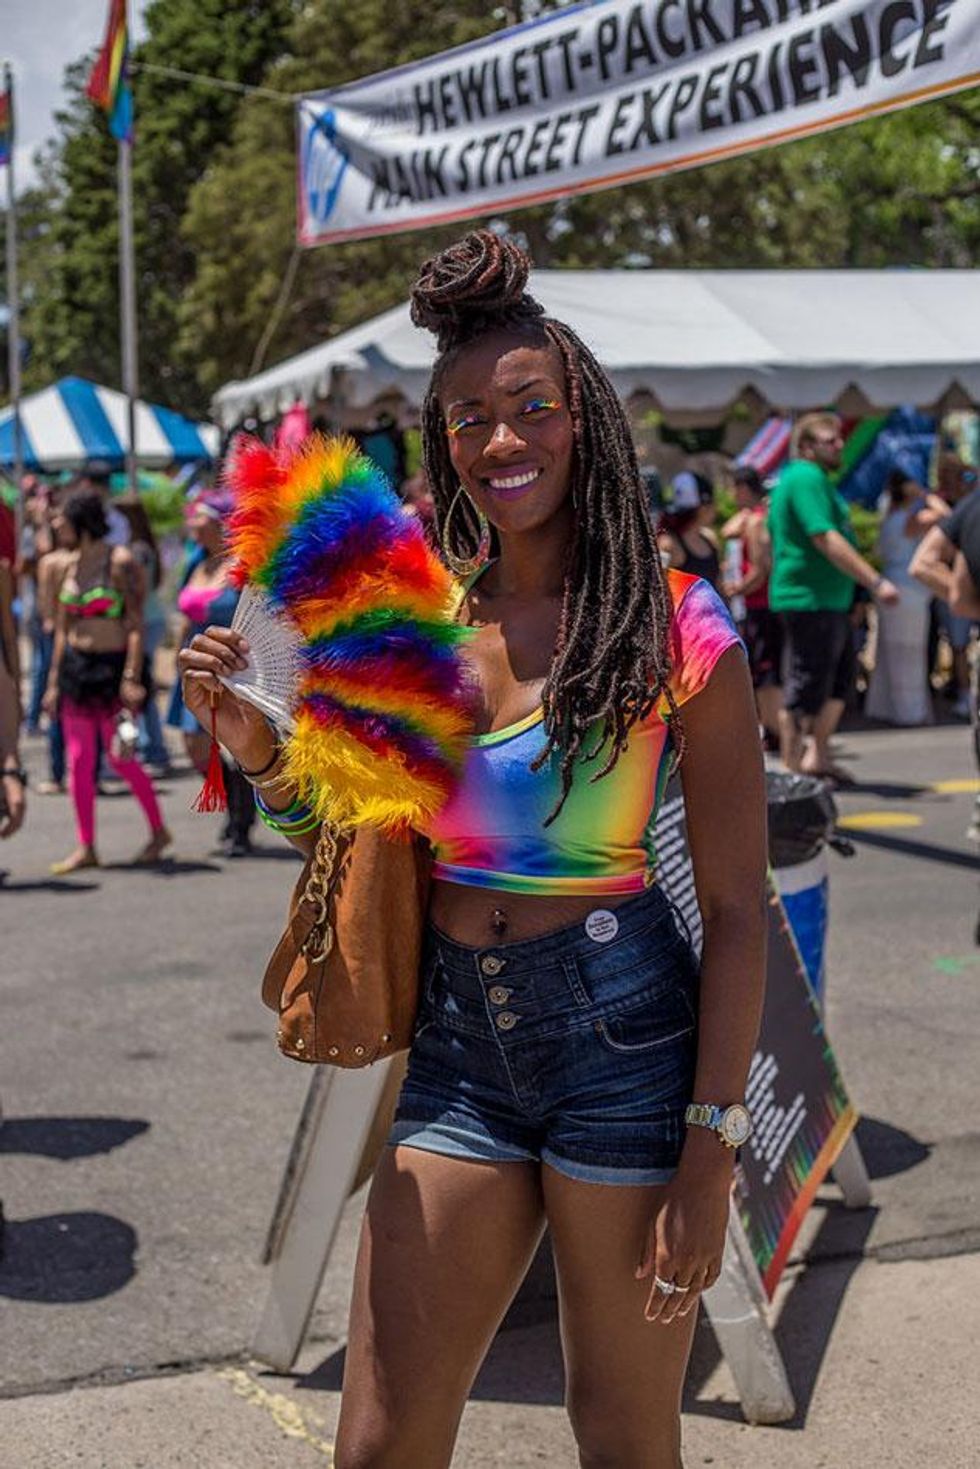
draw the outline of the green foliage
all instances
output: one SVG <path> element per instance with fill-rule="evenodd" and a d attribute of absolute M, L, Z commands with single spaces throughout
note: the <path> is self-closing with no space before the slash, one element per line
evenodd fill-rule
<path fill-rule="evenodd" d="M 857 549 L 873 564 L 878 565 L 878 559 L 875 552 L 882 516 L 877 512 L 853 503 L 849 506 L 851 527 L 854 533 Z"/>
<path fill-rule="evenodd" d="M 293 0 L 154 0 L 145 15 L 149 36 L 134 52 L 134 88 L 137 140 L 133 156 L 134 223 L 140 339 L 141 388 L 145 396 L 191 412 L 206 409 L 193 363 L 179 361 L 174 351 L 177 307 L 196 271 L 193 249 L 180 232 L 188 194 L 228 135 L 240 103 L 240 93 L 179 82 L 143 68 L 163 64 L 235 82 L 258 85 L 270 63 L 280 55 L 295 8 Z M 31 351 L 24 387 L 39 387 L 69 372 L 117 386 L 120 382 L 118 292 L 117 150 L 104 117 L 83 96 L 92 58 L 76 62 L 66 73 L 67 104 L 57 117 L 59 135 L 49 149 L 42 170 L 42 187 L 21 226 L 25 265 L 23 334 Z"/>

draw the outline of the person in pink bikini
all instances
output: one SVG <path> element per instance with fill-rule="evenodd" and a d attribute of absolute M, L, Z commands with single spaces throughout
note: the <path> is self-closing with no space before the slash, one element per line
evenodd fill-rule
<path fill-rule="evenodd" d="M 149 825 L 149 839 L 134 860 L 140 864 L 156 863 L 173 840 L 165 825 L 150 778 L 138 760 L 118 747 L 115 724 L 122 708 L 138 712 L 147 694 L 143 686 L 142 602 L 139 579 L 133 559 L 124 547 L 111 547 L 106 541 L 108 524 L 100 496 L 85 491 L 69 496 L 63 512 L 78 545 L 65 571 L 58 599 L 55 642 L 44 705 L 51 718 L 59 709 L 64 730 L 71 792 L 75 810 L 78 844 L 74 852 L 51 867 L 56 876 L 99 865 L 95 840 L 96 759 L 99 740 L 113 770 L 126 782 L 139 803 Z"/>
<path fill-rule="evenodd" d="M 230 582 L 230 559 L 226 551 L 223 524 L 232 507 L 231 498 L 220 491 L 203 492 L 192 504 L 187 522 L 188 533 L 204 552 L 204 556 L 193 568 L 178 596 L 178 608 L 184 620 L 179 641 L 181 648 L 208 626 L 230 627 L 239 595 Z M 223 774 L 228 803 L 228 816 L 221 840 L 228 858 L 243 858 L 252 851 L 250 832 L 256 818 L 252 789 L 233 763 L 223 758 Z M 175 685 L 167 717 L 168 725 L 181 729 L 189 759 L 203 776 L 208 769 L 209 736 L 197 719 L 183 704 L 179 680 Z"/>

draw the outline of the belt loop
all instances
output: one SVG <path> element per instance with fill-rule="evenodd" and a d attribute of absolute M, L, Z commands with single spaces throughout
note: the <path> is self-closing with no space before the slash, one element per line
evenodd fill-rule
<path fill-rule="evenodd" d="M 575 954 L 563 956 L 561 963 L 569 989 L 577 1005 L 581 1008 L 587 1008 L 593 1003 L 584 985 Z"/>

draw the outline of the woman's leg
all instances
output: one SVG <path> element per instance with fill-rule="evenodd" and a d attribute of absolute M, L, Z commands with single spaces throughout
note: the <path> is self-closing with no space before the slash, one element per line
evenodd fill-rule
<path fill-rule="evenodd" d="M 169 767 L 170 759 L 164 738 L 153 678 L 153 667 L 156 652 L 162 641 L 166 630 L 166 623 L 147 623 L 144 628 L 144 655 L 150 676 L 146 702 L 139 720 L 143 736 L 140 751 L 141 758 L 151 765 Z"/>
<path fill-rule="evenodd" d="M 661 1189 L 576 1182 L 545 1166 L 542 1181 L 556 1263 L 569 1414 L 578 1444 L 582 1469 L 681 1469 L 680 1400 L 697 1314 L 696 1310 L 666 1326 L 643 1318 L 652 1280 L 636 1281 L 634 1274 Z"/>
<path fill-rule="evenodd" d="M 99 718 L 99 729 L 103 747 L 110 765 L 117 775 L 126 782 L 142 809 L 150 828 L 151 846 L 157 844 L 166 831 L 159 805 L 152 783 L 144 767 L 134 758 L 120 759 L 111 752 L 114 733 L 114 714 L 109 711 L 101 711 Z"/>
<path fill-rule="evenodd" d="M 64 732 L 71 794 L 75 812 L 79 852 L 56 866 L 65 870 L 82 863 L 87 856 L 89 866 L 94 857 L 95 829 L 95 800 L 96 794 L 95 771 L 97 716 L 66 698 L 62 698 L 60 712 Z"/>
<path fill-rule="evenodd" d="M 372 1186 L 362 1230 L 353 1291 L 342 1403 L 334 1460 L 336 1469 L 444 1469 L 450 1462 L 459 1421 L 469 1389 L 496 1330 L 533 1257 L 544 1223 L 538 1171 L 531 1163 L 476 1163 L 400 1146 L 386 1149 Z"/>

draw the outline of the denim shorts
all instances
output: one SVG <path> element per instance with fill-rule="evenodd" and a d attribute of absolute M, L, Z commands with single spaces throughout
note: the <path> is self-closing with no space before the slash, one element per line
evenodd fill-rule
<path fill-rule="evenodd" d="M 684 1111 L 692 1096 L 696 1049 L 698 971 L 692 949 L 672 906 L 660 890 L 653 887 L 609 911 L 598 908 L 587 920 L 532 940 L 477 949 L 462 945 L 429 926 L 423 955 L 421 1005 L 407 1070 L 389 1143 L 473 1161 L 540 1161 L 573 1179 L 606 1184 L 647 1185 L 667 1183 L 675 1171 L 684 1138 Z"/>

